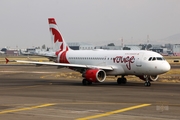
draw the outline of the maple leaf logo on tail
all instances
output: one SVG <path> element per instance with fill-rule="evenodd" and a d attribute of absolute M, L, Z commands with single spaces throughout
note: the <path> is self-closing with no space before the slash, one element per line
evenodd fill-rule
<path fill-rule="evenodd" d="M 61 35 L 55 20 L 54 18 L 50 18 L 48 19 L 49 23 L 49 27 L 51 35 L 52 42 L 53 46 L 53 48 L 56 52 L 56 56 L 57 55 L 62 51 L 68 51 L 69 49 L 69 48 L 64 40 Z"/>
<path fill-rule="evenodd" d="M 54 50 L 57 57 L 57 61 L 55 62 L 64 63 L 69 63 L 68 58 L 67 60 L 67 56 L 66 54 L 68 50 L 71 50 L 67 45 L 62 36 L 63 35 L 61 35 L 55 20 L 54 18 L 49 18 L 48 20 L 49 24 L 49 28 L 51 36 L 51 38 L 53 46 L 53 50 Z"/>

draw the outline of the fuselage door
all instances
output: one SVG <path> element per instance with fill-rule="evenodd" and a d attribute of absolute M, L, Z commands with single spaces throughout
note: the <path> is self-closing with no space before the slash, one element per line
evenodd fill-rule
<path fill-rule="evenodd" d="M 139 53 L 138 57 L 137 55 L 136 65 L 137 67 L 141 67 L 142 66 L 142 62 L 143 54 L 145 53 Z"/>

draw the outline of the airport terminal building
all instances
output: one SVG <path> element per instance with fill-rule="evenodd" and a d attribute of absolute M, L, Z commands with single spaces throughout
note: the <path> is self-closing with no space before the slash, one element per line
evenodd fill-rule
<path fill-rule="evenodd" d="M 137 45 L 131 44 L 133 45 L 124 45 L 124 47 L 122 46 L 110 46 L 106 45 L 102 46 L 97 46 L 90 44 L 82 42 L 69 42 L 68 45 L 71 49 L 76 50 L 92 50 L 97 49 L 114 50 L 147 50 L 146 47 L 147 44 Z M 163 55 L 170 56 L 180 56 L 180 44 L 168 44 L 160 45 L 154 44 L 156 45 L 151 45 L 151 46 L 148 50 L 154 51 Z M 50 51 L 52 52 L 53 50 L 49 48 L 48 50 L 46 49 L 34 48 L 18 49 L 13 49 L 7 48 L 9 49 L 2 48 L 0 54 L 3 55 L 3 54 L 7 55 L 16 56 L 20 55 L 24 53 L 31 53 L 31 54 L 39 52 L 46 52 Z"/>

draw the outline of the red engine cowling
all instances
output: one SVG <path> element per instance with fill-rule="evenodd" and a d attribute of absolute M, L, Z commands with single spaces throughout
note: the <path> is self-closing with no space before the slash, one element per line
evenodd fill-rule
<path fill-rule="evenodd" d="M 136 76 L 145 81 L 146 81 L 147 76 L 150 81 L 157 81 L 159 77 L 159 75 L 145 75 L 141 76 Z"/>
<path fill-rule="evenodd" d="M 106 78 L 106 72 L 104 70 L 98 69 L 87 69 L 83 75 L 83 78 L 84 76 L 86 80 L 93 82 L 103 82 Z"/>

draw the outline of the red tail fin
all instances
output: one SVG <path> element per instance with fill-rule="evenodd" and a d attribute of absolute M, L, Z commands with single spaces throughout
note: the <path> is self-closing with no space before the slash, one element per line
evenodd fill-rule
<path fill-rule="evenodd" d="M 55 20 L 54 18 L 50 18 L 48 19 L 50 32 L 51 33 L 51 37 L 53 45 L 53 49 L 57 52 L 59 53 L 61 51 L 65 51 L 69 50 L 69 48 L 65 41 L 64 40 L 62 36 L 63 35 L 61 35 Z"/>

